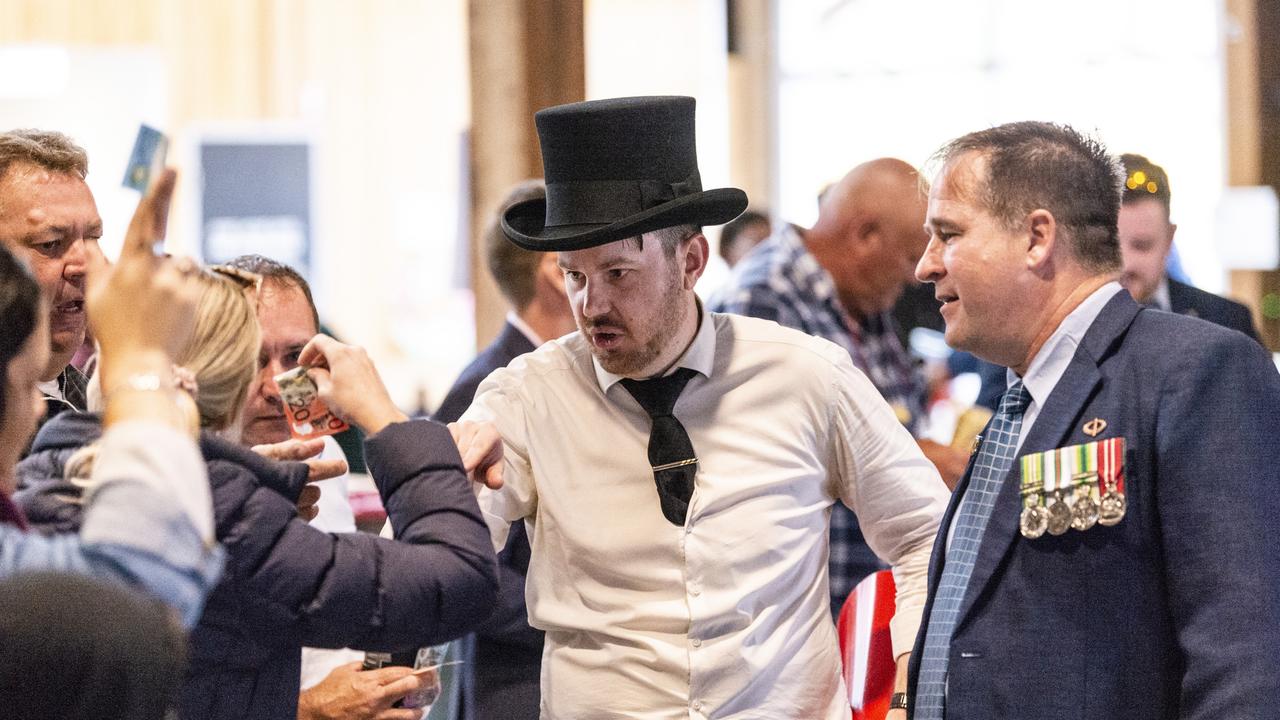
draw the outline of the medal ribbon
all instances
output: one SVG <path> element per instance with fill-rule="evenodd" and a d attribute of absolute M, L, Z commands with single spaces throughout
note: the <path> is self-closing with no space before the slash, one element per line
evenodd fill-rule
<path fill-rule="evenodd" d="M 1044 467 L 1046 452 L 1025 455 L 1020 459 L 1021 467 L 1021 494 L 1024 500 L 1024 506 L 1031 507 L 1042 504 L 1041 488 L 1045 474 Z"/>
<path fill-rule="evenodd" d="M 1114 483 L 1114 491 L 1121 495 L 1125 494 L 1123 466 L 1124 450 L 1125 444 L 1122 436 L 1092 443 L 1098 445 L 1097 457 L 1099 466 L 1098 483 L 1101 493 L 1107 493 L 1107 484 Z"/>

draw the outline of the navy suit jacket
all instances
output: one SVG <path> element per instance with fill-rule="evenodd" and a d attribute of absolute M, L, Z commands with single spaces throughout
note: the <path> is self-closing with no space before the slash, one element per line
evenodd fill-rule
<path fill-rule="evenodd" d="M 524 524 L 516 523 L 511 526 L 506 546 L 499 555 L 500 594 L 492 616 L 475 632 L 475 645 L 464 652 L 468 657 L 462 669 L 465 700 L 462 712 L 464 718 L 504 717 L 513 720 L 538 717 L 541 656 L 545 634 L 529 625 L 524 591 L 531 550 Z M 495 340 L 478 355 L 461 373 L 434 416 L 436 420 L 446 423 L 456 421 L 471 404 L 478 386 L 492 371 L 506 366 L 515 358 L 536 348 L 521 331 L 508 322 Z"/>
<path fill-rule="evenodd" d="M 494 370 L 505 367 L 516 357 L 536 349 L 532 342 L 515 326 L 507 322 L 493 342 L 477 355 L 464 369 L 456 380 L 433 416 L 438 421 L 444 423 L 454 422 L 470 407 L 479 384 Z"/>
<path fill-rule="evenodd" d="M 1128 513 L 1118 525 L 1027 540 L 1020 535 L 1019 463 L 1015 463 L 1001 490 L 982 542 L 951 644 L 947 704 L 948 720 L 1273 718 L 1280 714 L 1280 416 L 1280 377 L 1265 350 L 1242 335 L 1197 319 L 1140 308 L 1124 291 L 1104 306 L 1026 436 L 1019 455 L 1114 437 L 1125 437 Z M 970 478 L 967 471 L 945 515 L 929 567 L 929 598 L 909 669 L 912 698 L 928 619 L 944 560 L 947 530 Z M 1081 427 L 1095 417 L 1106 421 L 1106 429 L 1094 438 Z"/>
<path fill-rule="evenodd" d="M 1170 308 L 1175 313 L 1197 317 L 1222 326 L 1240 331 L 1254 339 L 1258 339 L 1251 314 L 1245 306 L 1239 303 L 1174 280 L 1170 278 L 1168 281 Z"/>

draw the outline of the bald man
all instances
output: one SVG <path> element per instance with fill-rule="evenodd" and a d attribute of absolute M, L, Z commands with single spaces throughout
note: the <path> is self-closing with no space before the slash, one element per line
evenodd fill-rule
<path fill-rule="evenodd" d="M 822 195 L 818 222 L 810 229 L 786 224 L 737 265 L 729 281 L 709 301 L 710 310 L 764 318 L 835 342 L 848 350 L 855 365 L 864 372 L 894 409 L 900 421 L 917 436 L 923 430 L 925 381 L 899 340 L 890 311 L 909 281 L 929 239 L 923 227 L 927 207 L 926 190 L 913 166 L 895 158 L 881 158 L 857 166 Z M 849 593 L 861 578 L 884 567 L 866 543 L 853 512 L 836 504 L 831 518 L 830 585 L 833 615 L 837 613 Z M 964 471 L 965 456 L 930 441 L 918 442 L 948 482 Z"/>

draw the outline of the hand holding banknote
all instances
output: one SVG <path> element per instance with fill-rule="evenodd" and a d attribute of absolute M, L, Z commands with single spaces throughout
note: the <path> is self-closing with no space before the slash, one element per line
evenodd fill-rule
<path fill-rule="evenodd" d="M 368 436 L 374 435 L 389 424 L 408 420 L 407 416 L 395 406 L 373 363 L 363 348 L 341 343 L 325 334 L 318 334 L 304 347 L 299 356 L 299 363 L 314 382 L 320 399 L 339 417 L 358 426 Z"/>

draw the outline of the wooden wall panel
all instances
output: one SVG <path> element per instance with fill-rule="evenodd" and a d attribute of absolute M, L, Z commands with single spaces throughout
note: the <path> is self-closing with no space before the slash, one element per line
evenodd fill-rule
<path fill-rule="evenodd" d="M 583 0 L 530 0 L 521 3 L 508 0 L 470 0 L 471 118 L 471 170 L 472 286 L 475 292 L 477 347 L 486 346 L 500 330 L 507 307 L 486 269 L 480 237 L 509 188 L 522 180 L 543 175 L 533 116 L 537 109 L 585 99 Z"/>

